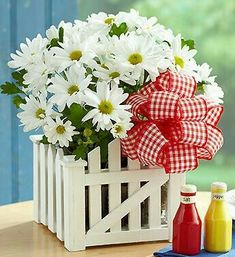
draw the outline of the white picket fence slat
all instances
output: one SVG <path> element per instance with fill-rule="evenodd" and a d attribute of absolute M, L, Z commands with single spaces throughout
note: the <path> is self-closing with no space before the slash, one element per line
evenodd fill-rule
<path fill-rule="evenodd" d="M 55 164 L 56 184 L 56 222 L 57 236 L 62 242 L 64 239 L 64 191 L 63 187 L 64 183 L 64 178 L 62 170 L 61 161 L 63 160 L 64 154 L 63 156 L 63 151 L 62 149 L 58 149 L 56 155 Z"/>
<path fill-rule="evenodd" d="M 62 148 L 57 149 L 53 146 L 40 143 L 41 136 L 30 136 L 33 143 L 34 201 L 34 220 L 45 225 L 54 233 L 56 233 L 58 239 L 64 242 L 65 247 L 70 251 L 76 251 L 83 250 L 88 246 L 163 240 L 172 240 L 172 221 L 179 203 L 180 186 L 185 183 L 185 174 L 172 174 L 168 175 L 161 169 L 153 167 L 141 167 L 140 162 L 127 159 L 127 168 L 121 168 L 121 152 L 119 140 L 115 140 L 110 143 L 108 147 L 108 168 L 101 170 L 101 165 L 100 148 L 98 147 L 92 150 L 88 155 L 88 162 L 81 160 L 75 161 L 74 156 L 64 156 Z M 168 224 L 161 224 L 161 187 L 168 181 L 167 204 L 167 214 Z M 148 212 L 148 226 L 141 228 L 141 218 L 142 214 L 141 203 L 148 198 L 148 210 L 144 210 Z M 106 200 L 107 215 L 102 218 L 104 200 Z M 103 190 L 104 184 L 108 190 L 107 194 L 108 199 L 104 199 Z M 128 215 L 128 219 L 124 225 L 126 230 L 122 230 L 122 219 Z M 125 197 L 122 203 L 122 184 L 125 183 Z"/>
<path fill-rule="evenodd" d="M 121 172 L 121 155 L 120 144 L 118 140 L 116 139 L 109 144 L 108 149 L 108 168 L 110 172 Z M 109 184 L 109 212 L 110 212 L 119 206 L 121 202 L 121 184 L 116 182 L 114 183 Z M 114 232 L 118 232 L 121 231 L 121 220 L 117 220 L 110 229 L 110 231 Z"/>
<path fill-rule="evenodd" d="M 34 220 L 38 223 L 40 223 L 41 219 L 40 218 L 40 156 L 39 151 L 40 147 L 39 143 L 40 137 L 34 136 L 30 136 L 30 138 L 33 142 L 33 197 L 34 201 L 33 208 Z"/>
<path fill-rule="evenodd" d="M 97 185 L 93 185 L 89 187 L 89 223 L 90 227 L 94 226 L 101 218 L 102 213 L 101 202 L 101 186 L 102 185 L 98 184 Z M 99 175 L 101 169 L 100 164 L 100 147 L 97 147 L 88 154 L 88 169 L 89 173 L 93 173 L 97 175 Z"/>
<path fill-rule="evenodd" d="M 51 232 L 55 233 L 56 231 L 56 193 L 55 172 L 55 168 L 56 162 L 55 164 L 56 151 L 54 146 L 53 145 L 49 145 L 48 150 L 48 195 L 48 227 Z"/>
<path fill-rule="evenodd" d="M 150 194 L 149 199 L 149 228 L 153 229 L 161 226 L 161 208 L 159 208 L 159 202 L 161 202 L 161 187 L 159 186 L 160 187 L 156 187 L 152 193 Z"/>
<path fill-rule="evenodd" d="M 74 162 L 74 157 L 70 156 L 68 157 L 64 157 L 63 165 L 64 171 L 64 244 L 66 248 L 70 251 L 76 251 L 85 249 L 85 196 L 85 189 L 84 185 L 85 177 L 85 171 L 86 161 L 80 161 Z"/>
<path fill-rule="evenodd" d="M 138 205 L 129 212 L 129 229 L 132 230 L 139 230 L 141 227 L 141 208 L 139 203 Z M 129 197 L 137 191 L 139 190 L 140 186 L 140 181 L 138 182 L 130 182 L 128 185 L 128 197 Z M 140 163 L 136 160 L 132 160 L 128 158 L 128 170 L 140 170 Z M 133 175 L 132 173 L 131 175 Z"/>
<path fill-rule="evenodd" d="M 42 224 L 47 225 L 48 223 L 48 197 L 47 199 L 48 191 L 48 184 L 47 179 L 48 181 L 48 175 L 47 170 L 48 172 L 47 159 L 47 155 L 48 145 L 40 144 L 40 212 L 41 222 Z"/>

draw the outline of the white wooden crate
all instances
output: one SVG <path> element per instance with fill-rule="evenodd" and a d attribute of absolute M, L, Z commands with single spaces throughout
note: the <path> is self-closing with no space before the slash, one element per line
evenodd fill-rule
<path fill-rule="evenodd" d="M 155 168 L 142 168 L 138 161 L 128 160 L 127 168 L 121 168 L 121 161 L 120 144 L 119 140 L 115 140 L 109 144 L 108 169 L 101 169 L 100 152 L 99 146 L 88 154 L 88 164 L 85 160 L 74 161 L 74 156 L 64 156 L 62 149 L 57 149 L 53 146 L 40 143 L 41 136 L 30 136 L 33 143 L 33 149 L 34 189 L 33 193 L 34 203 L 34 219 L 37 223 L 41 223 L 54 233 L 56 233 L 59 240 L 63 241 L 66 248 L 70 251 L 76 251 L 83 250 L 88 246 L 113 244 L 163 240 L 171 240 L 172 232 L 172 221 L 179 203 L 180 186 L 185 183 L 185 174 L 165 174 L 164 170 Z M 168 181 L 167 204 L 167 214 L 168 224 L 161 224 L 161 186 Z M 108 185 L 108 214 L 102 217 L 102 185 Z M 141 226 L 141 203 L 148 198 L 148 227 Z M 121 201 L 122 192 L 120 187 L 123 183 L 127 183 L 128 193 L 127 200 Z M 128 227 L 123 228 L 121 219 L 128 214 Z M 87 187 L 89 192 L 85 194 Z M 140 182 L 145 182 L 144 186 Z M 86 226 L 88 220 L 89 227 Z"/>

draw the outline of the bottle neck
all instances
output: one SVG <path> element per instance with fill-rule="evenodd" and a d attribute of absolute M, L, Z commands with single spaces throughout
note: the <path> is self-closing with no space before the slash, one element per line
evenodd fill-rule
<path fill-rule="evenodd" d="M 211 200 L 214 202 L 224 202 L 225 194 L 225 192 L 213 192 L 212 190 L 211 195 Z"/>
<path fill-rule="evenodd" d="M 186 205 L 190 205 L 195 204 L 196 198 L 196 193 L 185 193 L 181 192 L 181 203 Z"/>

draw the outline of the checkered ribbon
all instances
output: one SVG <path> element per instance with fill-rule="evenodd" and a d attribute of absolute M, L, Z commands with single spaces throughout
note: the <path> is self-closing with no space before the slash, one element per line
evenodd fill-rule
<path fill-rule="evenodd" d="M 146 165 L 157 165 L 165 168 L 166 173 L 179 173 L 195 169 L 198 165 L 198 159 L 205 159 L 210 160 L 222 146 L 223 142 L 223 137 L 221 131 L 216 127 L 223 112 L 223 107 L 215 104 L 204 98 L 199 96 L 195 96 L 196 88 L 196 83 L 193 77 L 167 71 L 159 76 L 156 81 L 148 84 L 137 93 L 129 96 L 127 103 L 131 105 L 131 111 L 133 114 L 133 121 L 135 125 L 128 133 L 128 137 L 121 140 L 123 154 L 132 159 L 137 159 L 142 163 Z"/>

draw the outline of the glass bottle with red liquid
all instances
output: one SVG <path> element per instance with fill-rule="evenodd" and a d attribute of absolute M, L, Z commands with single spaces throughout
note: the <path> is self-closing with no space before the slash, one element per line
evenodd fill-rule
<path fill-rule="evenodd" d="M 195 185 L 183 185 L 181 188 L 181 202 L 173 221 L 173 251 L 176 253 L 188 255 L 195 255 L 200 253 L 201 243 L 201 231 L 202 223 L 200 218 L 196 207 L 195 202 L 196 193 L 197 189 Z"/>

